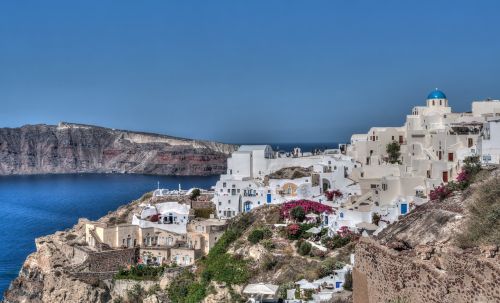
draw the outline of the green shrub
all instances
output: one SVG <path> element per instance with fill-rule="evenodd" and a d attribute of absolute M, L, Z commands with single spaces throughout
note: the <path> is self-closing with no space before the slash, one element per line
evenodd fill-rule
<path fill-rule="evenodd" d="M 386 145 L 386 151 L 388 155 L 388 160 L 391 164 L 400 163 L 399 158 L 401 155 L 400 149 L 400 145 L 398 142 L 394 141 Z"/>
<path fill-rule="evenodd" d="M 308 242 L 307 241 L 303 241 L 298 248 L 298 253 L 303 256 L 308 255 L 309 255 L 312 249 L 312 245 Z"/>
<path fill-rule="evenodd" d="M 262 240 L 263 238 L 264 240 L 264 234 L 263 230 L 259 229 L 255 229 L 249 234 L 248 238 L 248 241 L 252 243 L 252 244 L 256 244 Z"/>
<path fill-rule="evenodd" d="M 188 270 L 184 270 L 171 281 L 166 290 L 169 298 L 173 303 L 187 303 L 187 299 L 190 292 L 190 288 L 195 284 L 195 275 Z M 203 299 L 203 297 L 199 300 Z"/>
<path fill-rule="evenodd" d="M 138 303 L 142 302 L 143 297 L 145 296 L 145 292 L 141 285 L 137 283 L 138 284 L 134 284 L 131 289 L 127 290 L 127 298 L 129 302 Z"/>
<path fill-rule="evenodd" d="M 153 285 L 148 289 L 147 294 L 148 295 L 152 295 L 158 292 L 162 292 L 160 291 L 162 290 L 159 284 L 155 284 Z"/>
<path fill-rule="evenodd" d="M 201 194 L 201 193 L 200 189 L 196 188 L 192 190 L 190 196 L 190 200 L 196 200 Z"/>
<path fill-rule="evenodd" d="M 323 237 L 321 241 L 323 245 L 332 250 L 335 249 L 340 248 L 350 243 L 351 239 L 350 237 L 343 237 L 337 234 L 332 237 Z"/>
<path fill-rule="evenodd" d="M 164 270 L 167 266 L 154 266 L 146 265 L 138 264 L 140 265 L 133 266 L 129 269 L 120 269 L 118 273 L 114 275 L 114 279 L 122 279 L 142 281 L 143 280 L 158 280 L 163 274 Z"/>
<path fill-rule="evenodd" d="M 296 206 L 290 210 L 290 214 L 291 218 L 298 222 L 302 222 L 305 218 L 305 213 L 304 208 L 300 206 Z"/>
<path fill-rule="evenodd" d="M 265 239 L 269 239 L 272 238 L 273 234 L 272 230 L 267 227 L 263 227 L 262 229 L 264 236 Z"/>
<path fill-rule="evenodd" d="M 322 262 L 318 270 L 318 276 L 323 277 L 332 274 L 336 270 L 343 268 L 345 265 L 344 263 L 339 261 L 335 258 L 328 258 Z"/>
<path fill-rule="evenodd" d="M 275 247 L 275 246 L 274 242 L 270 239 L 265 239 L 260 242 L 263 247 L 267 250 L 269 251 L 274 249 Z"/>

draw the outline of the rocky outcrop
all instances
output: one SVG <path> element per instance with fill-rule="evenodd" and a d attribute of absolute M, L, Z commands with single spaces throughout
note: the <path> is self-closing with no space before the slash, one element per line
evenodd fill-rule
<path fill-rule="evenodd" d="M 429 302 L 450 303 L 483 302 L 500 302 L 500 254 L 498 254 L 498 245 L 493 244 L 468 247 L 462 248 L 457 237 L 467 228 L 467 222 L 471 215 L 469 210 L 477 204 L 479 193 L 486 189 L 481 186 L 485 181 L 473 185 L 466 192 L 459 192 L 443 201 L 432 201 L 419 207 L 397 222 L 389 226 L 374 239 L 364 238 L 356 245 L 355 264 L 353 272 L 354 288 L 354 303 L 397 302 L 425 303 Z M 495 178 L 498 172 L 493 172 L 489 179 Z"/>
<path fill-rule="evenodd" d="M 36 247 L 37 251 L 29 256 L 24 263 L 17 278 L 12 282 L 9 288 L 4 295 L 4 302 L 8 303 L 15 302 L 109 302 L 110 297 L 108 289 L 102 285 L 86 283 L 72 276 L 67 269 L 81 262 L 86 258 L 86 255 L 79 246 L 84 240 L 84 222 L 82 221 L 72 229 L 65 232 L 57 232 L 56 234 L 36 239 Z"/>
<path fill-rule="evenodd" d="M 67 173 L 125 173 L 171 175 L 208 175 L 225 173 L 226 167 L 226 159 L 237 146 L 215 142 L 192 140 L 161 135 L 112 129 L 94 126 L 66 123 L 62 122 L 58 125 L 28 125 L 18 128 L 0 128 L 0 175 L 26 174 Z"/>

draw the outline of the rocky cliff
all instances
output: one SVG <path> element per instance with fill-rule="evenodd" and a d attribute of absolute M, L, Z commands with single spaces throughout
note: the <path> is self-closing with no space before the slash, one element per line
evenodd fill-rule
<path fill-rule="evenodd" d="M 465 191 L 457 191 L 453 196 L 441 201 L 432 201 L 420 207 L 386 229 L 375 238 L 364 238 L 356 245 L 355 264 L 353 272 L 354 288 L 354 303 L 388 303 L 392 302 L 421 303 L 433 302 L 446 303 L 485 302 L 500 302 L 500 256 L 498 252 L 500 219 L 500 182 L 497 170 L 492 173 L 483 173 L 481 180 Z M 478 229 L 474 226 L 476 221 L 479 225 Z"/>
<path fill-rule="evenodd" d="M 226 159 L 236 146 L 214 142 L 193 140 L 155 134 L 118 130 L 94 126 L 68 123 L 63 122 L 58 125 L 28 125 L 18 128 L 0 128 L 0 175 L 26 174 L 65 173 L 126 173 L 172 175 L 207 175 L 224 173 L 226 169 Z"/>

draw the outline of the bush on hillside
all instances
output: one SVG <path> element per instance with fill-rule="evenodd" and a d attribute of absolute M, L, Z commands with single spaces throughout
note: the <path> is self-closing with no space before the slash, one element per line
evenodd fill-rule
<path fill-rule="evenodd" d="M 306 241 L 302 241 L 299 245 L 297 252 L 301 255 L 304 256 L 309 255 L 312 249 L 312 245 L 308 242 Z"/>
<path fill-rule="evenodd" d="M 264 239 L 264 232 L 260 229 L 254 229 L 248 236 L 248 241 L 252 243 L 252 244 L 256 244 L 260 242 L 260 241 Z"/>
<path fill-rule="evenodd" d="M 143 288 L 140 284 L 137 283 L 133 285 L 131 289 L 127 290 L 127 296 L 128 302 L 135 303 L 141 303 L 146 293 Z"/>
<path fill-rule="evenodd" d="M 290 217 L 296 221 L 299 222 L 303 222 L 305 218 L 306 212 L 305 214 L 304 208 L 300 206 L 295 206 L 297 207 L 292 208 L 290 212 Z"/>

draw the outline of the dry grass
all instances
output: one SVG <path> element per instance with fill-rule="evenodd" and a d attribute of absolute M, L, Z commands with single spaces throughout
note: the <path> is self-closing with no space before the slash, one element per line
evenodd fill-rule
<path fill-rule="evenodd" d="M 481 184 L 475 191 L 473 195 L 474 202 L 467 208 L 470 214 L 465 226 L 464 231 L 457 236 L 457 245 L 464 248 L 477 246 L 484 244 L 493 244 L 500 245 L 500 178 L 496 177 Z"/>

